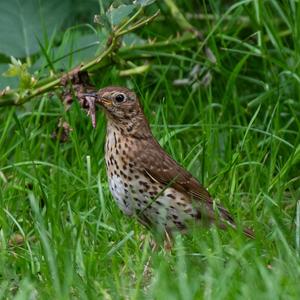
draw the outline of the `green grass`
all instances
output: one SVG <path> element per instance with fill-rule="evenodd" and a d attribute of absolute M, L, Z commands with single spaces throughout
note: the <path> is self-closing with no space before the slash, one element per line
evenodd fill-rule
<path fill-rule="evenodd" d="M 0 108 L 0 299 L 139 299 L 299 299 L 300 293 L 300 176 L 300 90 L 299 3 L 292 1 L 280 4 L 276 1 L 245 1 L 226 7 L 213 0 L 208 6 L 200 5 L 213 19 L 191 20 L 194 26 L 205 29 L 205 37 L 218 63 L 213 64 L 201 49 L 188 49 L 180 55 L 172 52 L 153 58 L 151 71 L 144 75 L 131 78 L 119 78 L 115 68 L 109 68 L 95 79 L 101 87 L 111 84 L 131 86 L 140 96 L 154 134 L 169 153 L 195 175 L 209 190 L 214 197 L 228 208 L 239 224 L 255 229 L 256 238 L 250 241 L 239 232 L 200 228 L 195 229 L 187 236 L 177 236 L 171 254 L 162 248 L 155 252 L 151 251 L 151 234 L 134 220 L 127 218 L 118 210 L 108 190 L 104 162 L 105 119 L 102 113 L 98 111 L 96 131 L 92 128 L 90 120 L 76 104 L 66 113 L 57 94 L 44 96 L 20 108 Z M 197 82 L 210 70 L 212 81 L 206 86 L 191 86 L 175 87 L 172 83 L 174 79 L 185 78 L 196 64 L 200 64 L 202 74 Z M 74 128 L 67 143 L 61 143 L 50 138 L 61 115 Z M 198 6 L 197 1 L 179 1 L 181 10 L 192 13 Z M 151 29 L 144 29 L 143 35 L 155 36 L 155 26 Z M 140 242 L 143 234 L 146 242 Z M 69 58 L 70 64 L 77 61 Z"/>

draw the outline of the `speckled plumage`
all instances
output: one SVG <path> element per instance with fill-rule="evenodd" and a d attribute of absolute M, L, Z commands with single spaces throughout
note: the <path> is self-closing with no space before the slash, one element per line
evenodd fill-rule
<path fill-rule="evenodd" d="M 171 232 L 176 229 L 182 231 L 188 228 L 191 223 L 215 223 L 223 229 L 229 225 L 235 228 L 235 223 L 226 209 L 213 202 L 207 190 L 188 172 L 183 168 L 164 151 L 153 136 L 138 99 L 134 92 L 122 87 L 107 87 L 99 91 L 96 95 L 96 102 L 103 106 L 107 119 L 107 133 L 105 151 L 105 159 L 110 190 L 120 209 L 128 216 L 135 216 L 143 225 L 163 231 Z M 246 229 L 244 234 L 251 236 L 251 231 Z"/>

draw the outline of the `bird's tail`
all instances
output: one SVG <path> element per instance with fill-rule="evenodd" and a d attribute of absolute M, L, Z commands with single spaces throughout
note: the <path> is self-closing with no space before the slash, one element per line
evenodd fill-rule
<path fill-rule="evenodd" d="M 238 229 L 238 227 L 229 212 L 223 207 L 219 205 L 214 205 L 218 207 L 217 208 L 218 213 L 221 218 L 221 222 L 219 223 L 219 227 L 223 229 L 225 229 L 229 226 L 235 229 Z M 249 238 L 255 239 L 255 235 L 252 229 L 248 228 L 244 228 L 243 231 L 244 234 Z"/>
<path fill-rule="evenodd" d="M 248 228 L 244 228 L 243 231 L 246 236 L 253 239 L 255 238 L 255 235 L 252 229 Z"/>

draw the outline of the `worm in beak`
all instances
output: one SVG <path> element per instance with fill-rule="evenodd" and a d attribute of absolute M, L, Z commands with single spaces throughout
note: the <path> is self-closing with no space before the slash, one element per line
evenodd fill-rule
<path fill-rule="evenodd" d="M 81 94 L 80 101 L 82 107 L 87 110 L 87 115 L 90 116 L 92 123 L 92 124 L 95 129 L 96 125 L 96 116 L 95 107 L 95 103 L 97 100 L 98 96 L 96 92 L 92 93 L 85 93 Z"/>

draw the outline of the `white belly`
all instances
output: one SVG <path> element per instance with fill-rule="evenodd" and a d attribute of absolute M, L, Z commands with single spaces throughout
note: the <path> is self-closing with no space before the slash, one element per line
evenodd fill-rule
<path fill-rule="evenodd" d="M 196 210 L 189 201 L 183 201 L 186 196 L 170 187 L 166 187 L 157 182 L 150 183 L 149 178 L 141 173 L 133 174 L 129 169 L 129 163 L 125 164 L 122 158 L 123 153 L 126 149 L 123 144 L 119 144 L 120 134 L 118 131 L 109 131 L 106 143 L 106 155 L 105 157 L 110 190 L 118 206 L 126 215 L 131 216 L 135 215 L 143 223 L 151 224 L 160 228 L 175 229 L 173 228 L 181 229 L 185 227 L 186 221 L 193 219 L 192 215 L 196 215 Z"/>
<path fill-rule="evenodd" d="M 122 211 L 129 216 L 134 214 L 135 213 L 135 209 L 132 195 L 129 193 L 128 188 L 125 187 L 123 180 L 119 177 L 115 175 L 113 175 L 109 180 L 109 187 L 112 194 L 117 204 Z"/>
<path fill-rule="evenodd" d="M 125 185 L 121 177 L 114 175 L 109 179 L 109 184 L 110 190 L 119 208 L 128 216 L 143 214 L 154 225 L 161 228 L 182 228 L 191 217 L 190 213 L 197 214 L 191 204 L 185 204 L 185 210 L 189 208 L 190 212 L 189 214 L 177 203 L 173 199 L 168 196 L 170 193 L 174 193 L 174 188 L 169 188 L 159 192 L 160 196 L 152 196 L 148 193 L 152 191 L 151 190 L 147 192 L 141 192 L 140 189 L 141 188 L 137 181 L 131 181 L 134 191 L 131 191 L 129 187 Z"/>

